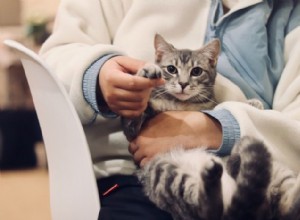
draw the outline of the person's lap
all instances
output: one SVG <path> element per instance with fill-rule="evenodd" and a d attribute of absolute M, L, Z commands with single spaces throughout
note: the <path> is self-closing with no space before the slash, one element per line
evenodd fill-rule
<path fill-rule="evenodd" d="M 110 177 L 98 180 L 98 185 L 100 196 L 101 203 L 101 207 L 99 216 L 98 220 L 153 220 L 172 220 L 172 216 L 158 208 L 145 196 L 143 192 L 142 187 L 139 183 L 136 177 L 132 176 L 125 176 L 120 175 L 116 176 Z"/>

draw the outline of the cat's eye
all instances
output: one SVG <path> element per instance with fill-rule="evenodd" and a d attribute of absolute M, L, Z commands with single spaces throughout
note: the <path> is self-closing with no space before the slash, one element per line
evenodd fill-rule
<path fill-rule="evenodd" d="M 203 72 L 202 68 L 198 67 L 194 67 L 191 71 L 191 76 L 200 76 L 202 73 Z"/>
<path fill-rule="evenodd" d="M 175 66 L 171 65 L 170 65 L 168 66 L 167 67 L 167 71 L 172 74 L 176 74 L 177 72 L 177 68 Z"/>

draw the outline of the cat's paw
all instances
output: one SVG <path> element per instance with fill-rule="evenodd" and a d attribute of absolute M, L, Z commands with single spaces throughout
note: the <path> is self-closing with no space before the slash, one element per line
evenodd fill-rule
<path fill-rule="evenodd" d="M 247 103 L 248 104 L 258 109 L 263 110 L 264 109 L 264 105 L 263 104 L 260 100 L 256 99 L 250 99 L 246 101 Z"/>
<path fill-rule="evenodd" d="M 146 63 L 148 64 L 144 64 L 146 65 L 138 71 L 137 75 L 147 78 L 152 79 L 158 79 L 162 77 L 162 71 L 163 71 L 158 65 L 150 63 Z"/>
<path fill-rule="evenodd" d="M 248 150 L 249 148 L 250 146 L 250 149 L 252 145 L 261 145 L 262 143 L 262 142 L 255 138 L 250 136 L 242 136 L 240 140 L 236 142 L 233 148 L 232 153 L 233 154 L 239 154 L 243 152 Z"/>
<path fill-rule="evenodd" d="M 206 166 L 202 173 L 203 180 L 208 183 L 215 182 L 216 180 L 218 183 L 222 175 L 223 171 L 223 167 L 220 161 L 215 160 L 217 159 L 212 158 L 209 162 L 206 163 Z"/>

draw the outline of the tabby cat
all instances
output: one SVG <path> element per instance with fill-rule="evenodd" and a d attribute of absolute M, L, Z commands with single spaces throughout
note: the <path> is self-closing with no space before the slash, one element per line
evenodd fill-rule
<path fill-rule="evenodd" d="M 146 195 L 160 208 L 170 213 L 175 220 L 286 220 L 300 220 L 300 179 L 295 173 L 278 163 L 273 161 L 269 152 L 263 143 L 251 137 L 243 137 L 234 147 L 230 156 L 224 161 L 202 148 L 198 148 L 186 150 L 179 147 L 163 154 L 158 155 L 137 172 L 137 176 L 143 185 Z M 156 64 L 147 64 L 138 74 L 143 77 L 152 78 L 164 77 L 166 84 L 154 90 L 149 103 L 149 109 L 139 118 L 131 120 L 122 118 L 124 132 L 129 140 L 137 135 L 144 121 L 158 112 L 169 110 L 203 110 L 213 108 L 216 103 L 213 90 L 216 74 L 216 64 L 220 48 L 219 40 L 214 40 L 198 50 L 179 50 L 164 40 L 160 35 L 155 35 Z M 260 103 L 255 100 L 250 100 L 249 104 L 261 108 Z"/>
<path fill-rule="evenodd" d="M 144 121 L 148 118 L 160 112 L 168 110 L 195 110 L 195 111 L 212 109 L 217 104 L 215 100 L 214 89 L 216 74 L 216 65 L 220 49 L 220 43 L 218 39 L 213 40 L 204 47 L 198 50 L 178 50 L 170 44 L 165 41 L 158 33 L 155 37 L 156 60 L 156 64 L 146 64 L 137 74 L 137 75 L 152 79 L 161 77 L 166 80 L 164 85 L 154 89 L 151 95 L 148 108 L 143 115 L 134 119 L 130 119 L 122 118 L 122 124 L 123 130 L 128 140 L 132 140 L 137 136 Z"/>

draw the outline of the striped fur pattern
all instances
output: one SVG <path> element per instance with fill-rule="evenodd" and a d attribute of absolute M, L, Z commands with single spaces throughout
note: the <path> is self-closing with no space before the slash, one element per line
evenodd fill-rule
<path fill-rule="evenodd" d="M 263 143 L 250 137 L 243 137 L 234 147 L 232 153 L 226 161 L 200 148 L 186 150 L 178 148 L 164 154 L 158 155 L 143 168 L 139 170 L 137 174 L 144 187 L 145 192 L 158 207 L 171 213 L 175 220 L 300 220 L 300 178 L 293 172 L 279 163 L 273 161 L 267 149 Z M 129 141 L 136 137 L 140 130 L 143 122 L 157 113 L 169 110 L 200 110 L 211 109 L 216 105 L 213 88 L 215 83 L 217 58 L 220 51 L 220 40 L 214 40 L 198 50 L 179 50 L 164 40 L 160 35 L 155 35 L 156 64 L 146 64 L 137 74 L 148 78 L 164 78 L 166 82 L 164 86 L 154 89 L 149 103 L 149 107 L 141 117 L 134 119 L 128 119 L 122 118 L 122 125 L 125 134 Z M 259 109 L 263 109 L 262 103 L 254 98 L 245 102 Z"/>
<path fill-rule="evenodd" d="M 197 50 L 177 49 L 172 45 L 165 41 L 162 36 L 156 34 L 154 42 L 156 53 L 156 64 L 146 64 L 136 75 L 152 79 L 163 77 L 165 84 L 159 87 L 153 89 L 149 103 L 149 108 L 144 114 L 137 118 L 133 119 L 128 119 L 122 118 L 122 125 L 124 133 L 129 141 L 135 138 L 139 132 L 144 121 L 155 114 L 168 110 L 203 110 L 212 109 L 216 104 L 214 92 L 214 87 L 216 75 L 216 65 L 220 49 L 220 43 L 218 39 L 213 40 L 203 47 Z"/>
<path fill-rule="evenodd" d="M 179 148 L 157 156 L 147 164 L 144 168 L 139 170 L 137 174 L 144 187 L 145 193 L 157 206 L 166 211 L 170 212 L 175 220 L 300 220 L 300 181 L 292 171 L 276 163 L 274 163 L 269 152 L 263 143 L 251 137 L 243 137 L 235 146 L 232 154 L 226 161 L 222 161 L 219 157 L 209 153 L 201 148 L 186 150 Z"/>

